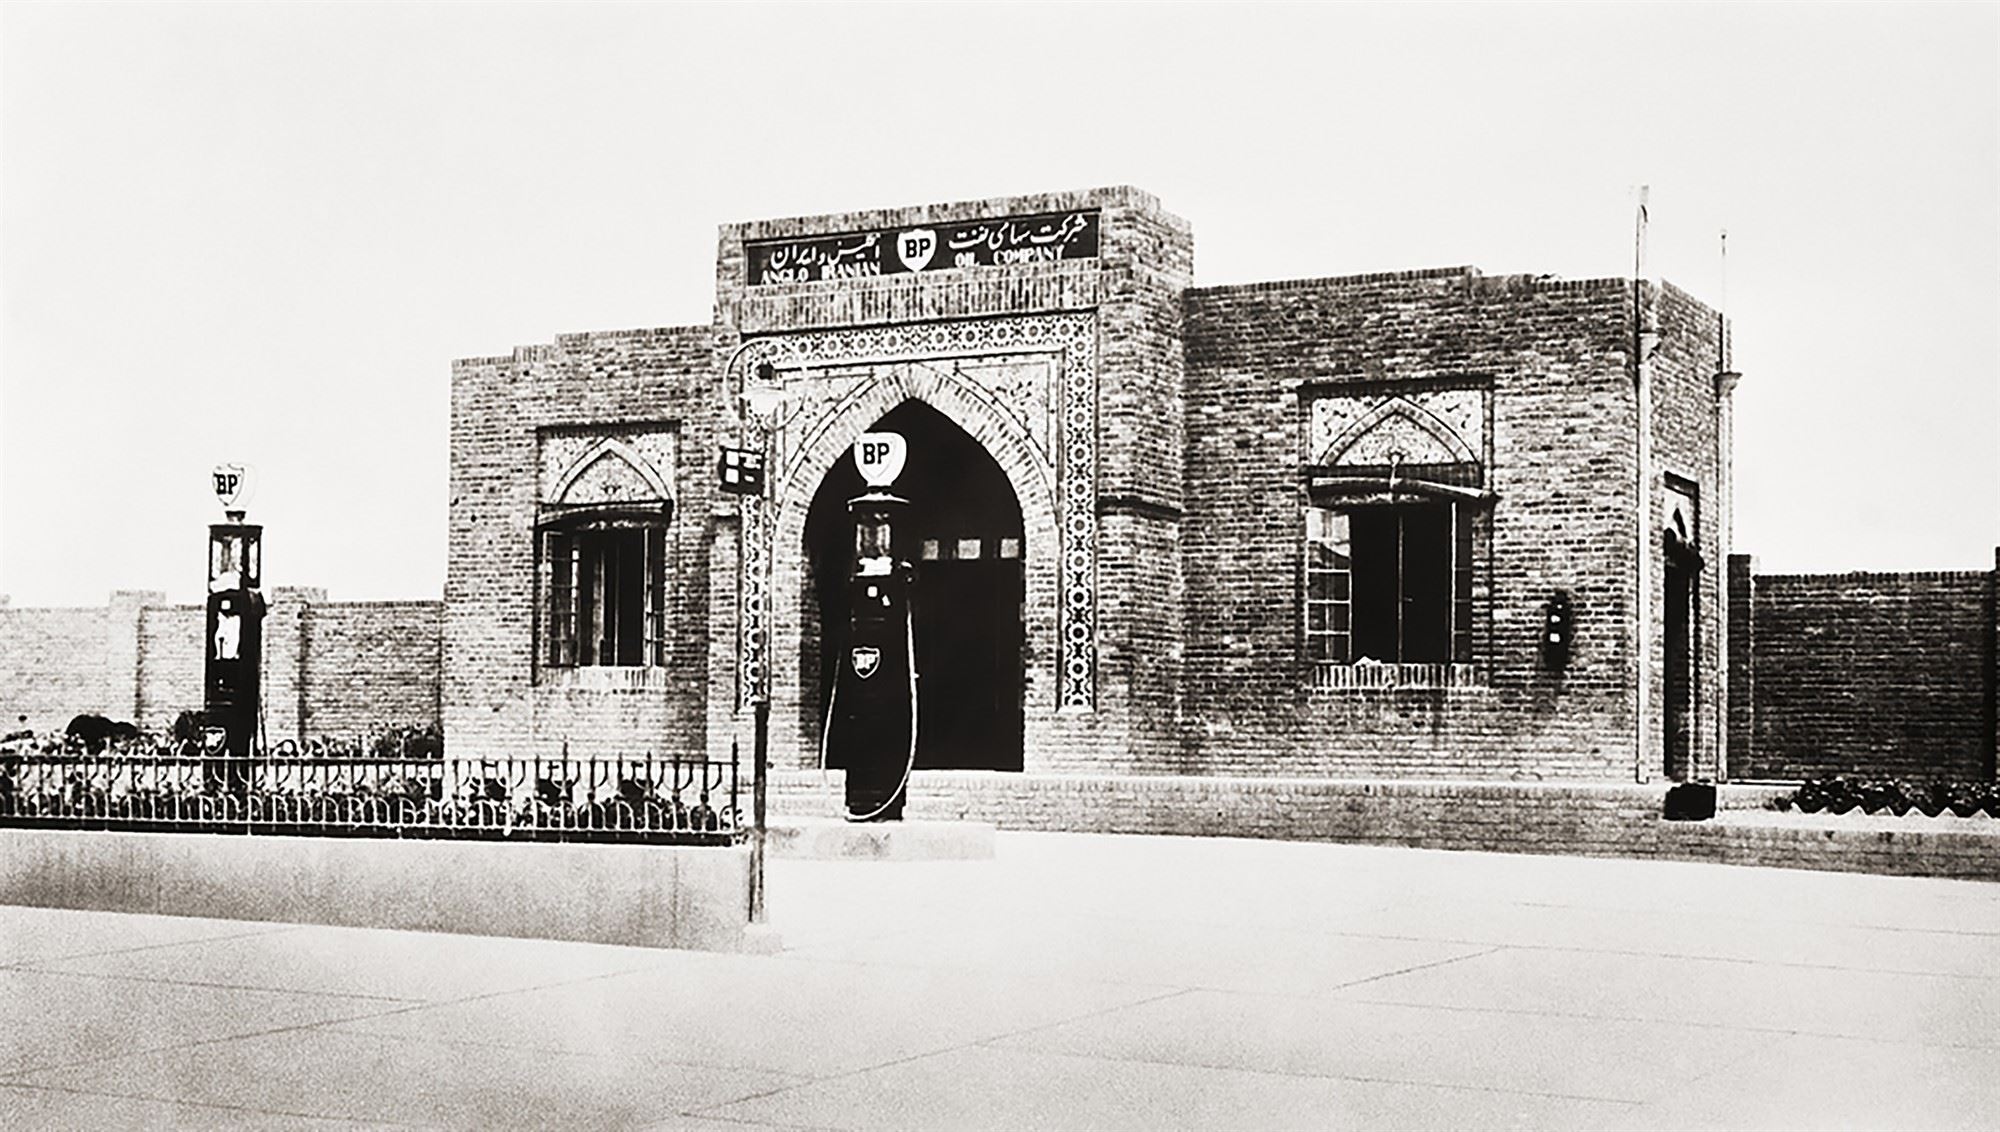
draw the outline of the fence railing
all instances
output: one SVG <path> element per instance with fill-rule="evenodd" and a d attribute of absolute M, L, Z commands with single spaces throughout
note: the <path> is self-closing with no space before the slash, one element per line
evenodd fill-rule
<path fill-rule="evenodd" d="M 728 844 L 741 832 L 735 763 L 675 758 L 631 757 L 473 759 L 280 756 L 227 757 L 181 746 L 94 754 L 32 750 L 0 756 L 0 826 L 335 836 Z"/>

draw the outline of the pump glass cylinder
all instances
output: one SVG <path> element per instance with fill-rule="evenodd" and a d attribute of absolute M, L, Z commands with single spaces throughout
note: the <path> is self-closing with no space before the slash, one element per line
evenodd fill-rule
<path fill-rule="evenodd" d="M 892 527 L 886 516 L 878 513 L 857 515 L 855 527 L 857 560 L 888 557 L 892 556 Z"/>

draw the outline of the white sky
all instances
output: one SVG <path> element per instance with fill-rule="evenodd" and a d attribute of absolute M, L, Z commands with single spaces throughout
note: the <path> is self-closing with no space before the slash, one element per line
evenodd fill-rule
<path fill-rule="evenodd" d="M 267 524 L 267 584 L 325 585 L 336 599 L 439 596 L 444 572 L 449 362 L 575 331 L 709 322 L 716 225 L 729 221 L 1122 183 L 1143 186 L 1195 226 L 1199 284 L 1455 265 L 1586 278 L 1630 272 L 1633 186 L 1651 184 L 1654 273 L 1719 302 L 1718 231 L 1729 229 L 1728 309 L 1737 326 L 1737 542 L 1768 570 L 1990 569 L 2000 534 L 2000 10 L 1992 6 L 794 6 L 11 5 L 0 6 L 0 588 L 16 605 L 99 604 L 113 588 L 153 588 L 190 601 L 200 591 L 212 464 L 247 461 L 260 474 L 250 518 Z"/>

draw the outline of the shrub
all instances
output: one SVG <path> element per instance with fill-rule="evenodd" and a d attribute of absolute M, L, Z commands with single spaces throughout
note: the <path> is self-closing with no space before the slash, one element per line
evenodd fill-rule
<path fill-rule="evenodd" d="M 1832 776 L 1804 781 L 1794 792 L 1773 801 L 1770 808 L 1814 813 L 1824 811 L 1839 814 L 1859 809 L 1868 814 L 1885 813 L 1901 816 L 1913 809 L 1929 817 L 1948 812 L 1965 818 L 1981 814 L 2000 818 L 2000 784 L 1949 780 L 1865 779 Z"/>

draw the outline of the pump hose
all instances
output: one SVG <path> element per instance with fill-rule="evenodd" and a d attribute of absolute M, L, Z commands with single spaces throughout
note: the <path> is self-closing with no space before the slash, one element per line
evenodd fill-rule
<path fill-rule="evenodd" d="M 852 822 L 864 822 L 872 820 L 887 810 L 897 798 L 903 796 L 913 772 L 917 738 L 918 710 L 917 683 L 913 635 L 913 614 L 906 604 L 906 654 L 909 670 L 910 734 L 908 759 L 899 785 L 878 808 L 865 815 L 845 814 L 845 820 Z M 836 668 L 836 677 L 832 684 L 819 747 L 819 766 L 823 788 L 826 788 L 826 766 L 827 745 L 835 715 L 839 682 Z"/>

